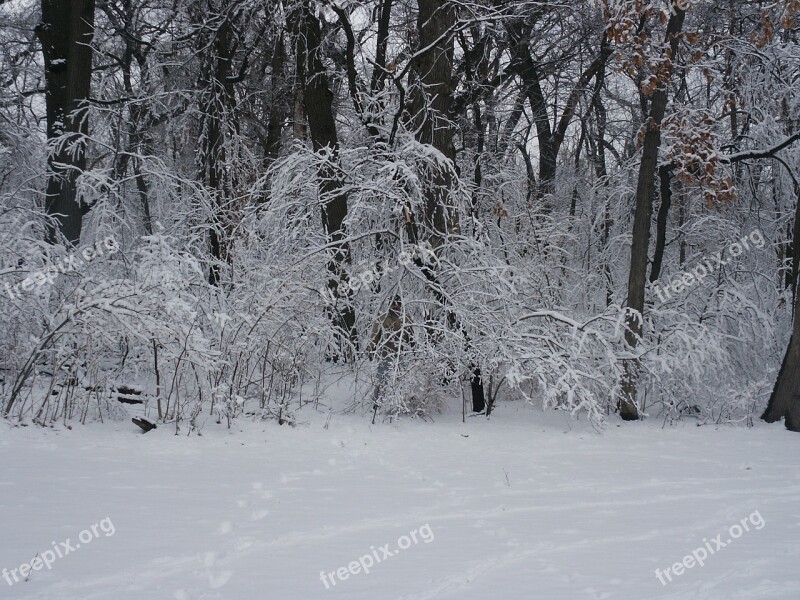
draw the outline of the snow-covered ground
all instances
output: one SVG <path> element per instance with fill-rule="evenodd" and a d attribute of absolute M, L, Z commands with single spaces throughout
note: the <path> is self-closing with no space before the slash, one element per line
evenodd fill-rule
<path fill-rule="evenodd" d="M 325 415 L 301 412 L 298 428 L 242 421 L 237 432 L 206 424 L 202 436 L 177 436 L 166 426 L 142 436 L 130 422 L 47 430 L 0 425 L 0 568 L 9 572 L 67 541 L 77 548 L 12 586 L 0 578 L 0 597 L 51 600 L 166 600 L 457 599 L 800 599 L 800 437 L 776 425 L 748 429 L 697 427 L 690 423 L 662 429 L 657 423 L 611 424 L 601 433 L 556 414 L 543 414 L 526 407 L 503 406 L 491 420 L 443 415 L 435 424 L 416 422 L 372 426 L 360 416 L 334 416 L 325 429 Z M 702 567 L 695 564 L 663 586 L 657 575 L 700 548 L 712 548 Z M 716 549 L 711 541 L 719 535 L 725 547 Z"/>

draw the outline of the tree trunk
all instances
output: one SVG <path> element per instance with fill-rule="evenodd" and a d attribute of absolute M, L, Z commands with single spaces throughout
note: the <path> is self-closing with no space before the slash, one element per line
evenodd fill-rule
<path fill-rule="evenodd" d="M 670 165 L 663 165 L 659 168 L 660 196 L 660 204 L 657 216 L 656 235 L 656 240 L 653 259 L 649 279 L 650 283 L 654 283 L 659 279 L 663 263 L 663 259 L 666 245 L 666 239 L 669 211 L 671 207 L 672 191 L 671 193 L 672 171 Z"/>
<path fill-rule="evenodd" d="M 784 418 L 787 429 L 800 432 L 800 295 L 798 291 L 797 281 L 795 279 L 794 296 L 793 329 L 777 380 L 762 419 L 771 423 Z M 800 195 L 798 195 L 794 226 L 795 237 L 792 241 L 797 248 L 797 236 L 800 232 Z"/>
<path fill-rule="evenodd" d="M 667 105 L 669 82 L 677 55 L 679 36 L 682 28 L 686 12 L 676 6 L 667 26 L 666 39 L 670 61 L 666 74 L 653 94 L 647 121 L 637 185 L 631 251 L 631 260 L 628 284 L 628 294 L 625 341 L 633 353 L 637 346 L 642 334 L 648 254 L 656 171 L 661 140 L 660 129 Z M 619 404 L 620 416 L 625 420 L 639 419 L 639 410 L 636 402 L 639 361 L 633 358 L 624 361 Z"/>
<path fill-rule="evenodd" d="M 473 412 L 478 413 L 482 412 L 487 409 L 485 398 L 485 391 L 481 371 L 479 367 L 474 367 L 470 379 L 473 409 Z"/>
<path fill-rule="evenodd" d="M 198 155 L 199 177 L 210 189 L 213 196 L 213 213 L 210 219 L 210 249 L 212 261 L 208 278 L 210 285 L 218 285 L 221 277 L 220 266 L 230 260 L 228 247 L 229 243 L 227 232 L 231 227 L 231 205 L 236 185 L 229 165 L 228 146 L 229 139 L 238 131 L 234 109 L 235 92 L 231 77 L 236 44 L 233 19 L 237 18 L 236 12 L 231 9 L 230 0 L 223 0 L 215 12 L 226 15 L 214 31 L 198 36 L 197 45 L 200 52 L 209 49 L 205 54 L 199 86 L 201 93 L 201 107 L 203 119 Z M 199 25 L 209 17 L 203 3 L 193 5 L 195 12 L 194 18 Z"/>
<path fill-rule="evenodd" d="M 536 127 L 539 150 L 539 180 L 537 198 L 546 200 L 547 196 L 553 192 L 556 173 L 557 158 L 556 151 L 553 141 L 553 134 L 547 110 L 547 106 L 541 86 L 539 73 L 530 51 L 528 35 L 521 21 L 512 21 L 507 24 L 506 28 L 512 43 L 512 69 L 520 78 L 524 92 L 531 107 L 532 117 Z M 545 204 L 542 209 L 547 214 L 550 210 L 549 205 Z"/>
<path fill-rule="evenodd" d="M 153 140 L 150 132 L 155 120 L 149 102 L 131 102 L 128 107 L 128 115 L 126 131 L 127 141 L 126 146 L 122 146 L 122 130 L 118 134 L 120 141 L 119 154 L 114 165 L 114 179 L 121 183 L 127 174 L 129 163 L 133 165 L 134 179 L 143 215 L 143 223 L 145 232 L 148 236 L 153 234 L 150 201 L 150 187 L 144 174 L 142 156 L 153 154 Z M 121 57 L 120 65 L 124 89 L 129 98 L 135 98 L 139 93 L 133 89 L 135 80 L 142 89 L 151 89 L 151 77 L 148 62 L 148 53 L 152 47 L 140 39 L 141 31 L 137 31 L 135 9 L 130 0 L 125 0 L 119 12 L 110 5 L 101 3 L 100 8 L 115 28 L 129 31 L 131 35 L 123 36 L 124 48 Z M 139 68 L 138 79 L 133 74 L 134 59 Z"/>
<path fill-rule="evenodd" d="M 283 32 L 279 32 L 276 38 L 271 65 L 271 86 L 272 104 L 270 108 L 264 152 L 267 166 L 276 160 L 280 152 L 283 124 L 286 114 L 286 98 L 284 78 L 285 49 Z"/>
<path fill-rule="evenodd" d="M 320 195 L 323 203 L 322 214 L 323 229 L 334 251 L 328 263 L 329 278 L 328 285 L 332 298 L 344 298 L 344 305 L 332 307 L 331 319 L 342 337 L 342 351 L 347 342 L 356 347 L 355 313 L 349 301 L 351 294 L 347 285 L 348 294 L 339 295 L 338 288 L 347 282 L 346 264 L 350 262 L 350 249 L 344 224 L 348 211 L 348 197 L 339 173 L 339 145 L 334 112 L 334 96 L 330 87 L 326 69 L 322 60 L 322 35 L 320 23 L 309 0 L 303 0 L 302 6 L 292 14 L 290 19 L 295 30 L 297 57 L 305 116 L 307 120 L 313 147 L 316 152 L 326 152 L 330 154 L 319 169 Z"/>
<path fill-rule="evenodd" d="M 44 60 L 46 91 L 47 138 L 51 146 L 48 158 L 49 171 L 45 202 L 46 214 L 56 220 L 48 223 L 46 236 L 49 242 L 56 243 L 61 235 L 74 246 L 80 242 L 83 215 L 88 210 L 77 198 L 77 179 L 86 167 L 86 138 L 88 134 L 88 101 L 91 89 L 92 51 L 90 44 L 93 39 L 95 0 L 41 0 L 42 19 L 35 29 L 41 42 Z"/>
<path fill-rule="evenodd" d="M 431 48 L 417 57 L 415 67 L 419 80 L 419 88 L 414 97 L 412 112 L 416 120 L 417 138 L 419 142 L 431 145 L 452 162 L 453 170 L 438 167 L 433 174 L 427 190 L 424 214 L 424 224 L 428 241 L 434 249 L 439 247 L 448 233 L 456 232 L 459 228 L 455 211 L 451 209 L 449 200 L 453 185 L 453 173 L 456 168 L 456 153 L 454 143 L 455 131 L 450 119 L 453 96 L 452 82 L 453 74 L 454 33 L 448 34 L 455 25 L 457 15 L 454 6 L 447 0 L 420 1 L 417 22 L 420 48 Z M 485 410 L 485 393 L 480 367 L 472 363 L 469 367 L 473 410 L 479 412 Z M 437 298 L 448 313 L 448 324 L 464 333 L 467 346 L 472 343 L 455 314 L 447 307 L 447 300 L 444 294 L 437 294 Z M 438 279 L 428 266 L 423 265 L 426 277 L 433 285 L 435 290 L 440 290 Z"/>
<path fill-rule="evenodd" d="M 415 93 L 412 108 L 419 142 L 433 146 L 455 165 L 454 129 L 449 118 L 453 97 L 452 83 L 453 71 L 454 37 L 446 33 L 455 26 L 456 14 L 454 6 L 447 0 L 419 1 L 417 24 L 420 48 L 431 48 L 417 57 L 414 65 L 418 80 L 418 88 Z M 452 170 L 445 168 L 436 168 L 428 185 L 423 220 L 429 242 L 434 249 L 441 245 L 444 235 L 457 229 L 455 214 L 448 207 L 452 183 Z"/>
<path fill-rule="evenodd" d="M 800 308 L 800 302 L 796 301 L 794 309 L 794 326 L 787 350 L 782 363 L 777 380 L 762 419 L 770 423 L 776 422 L 785 417 L 785 424 L 787 429 L 800 432 L 800 319 L 798 315 Z"/>

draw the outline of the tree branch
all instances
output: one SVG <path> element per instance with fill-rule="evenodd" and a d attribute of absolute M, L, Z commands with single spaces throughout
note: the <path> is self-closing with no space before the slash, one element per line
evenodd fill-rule
<path fill-rule="evenodd" d="M 770 149 L 759 151 L 749 151 L 721 157 L 721 162 L 728 164 L 750 159 L 772 158 L 778 152 L 789 146 L 799 139 L 800 139 L 800 132 L 798 132 L 788 138 Z"/>

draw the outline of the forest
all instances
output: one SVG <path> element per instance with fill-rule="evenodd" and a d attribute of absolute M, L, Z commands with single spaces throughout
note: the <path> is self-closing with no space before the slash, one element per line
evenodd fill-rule
<path fill-rule="evenodd" d="M 611 416 L 751 424 L 762 417 L 800 430 L 800 335 L 796 312 L 800 126 L 798 22 L 800 2 L 675 2 L 422 1 L 86 0 L 11 0 L 0 6 L 0 249 L 0 358 L 3 416 L 42 424 L 118 416 L 117 388 L 143 396 L 156 421 L 192 427 L 203 413 L 227 423 L 244 414 L 289 421 L 305 400 L 319 403 L 321 394 L 302 394 L 334 366 L 355 385 L 372 377 L 367 348 L 372 325 L 397 296 L 415 341 L 398 349 L 378 412 L 384 418 L 436 415 L 454 398 L 468 411 L 491 413 L 495 400 L 527 402 L 603 425 Z M 373 407 L 356 393 L 351 410 Z"/>

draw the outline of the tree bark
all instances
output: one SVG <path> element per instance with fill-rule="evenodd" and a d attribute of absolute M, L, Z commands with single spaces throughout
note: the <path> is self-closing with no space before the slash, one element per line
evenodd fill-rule
<path fill-rule="evenodd" d="M 156 119 L 149 101 L 133 101 L 128 106 L 128 115 L 126 131 L 127 143 L 122 147 L 122 131 L 118 133 L 120 140 L 119 154 L 114 165 L 114 179 L 120 183 L 127 174 L 128 167 L 132 163 L 136 188 L 143 215 L 144 232 L 148 235 L 153 234 L 150 200 L 150 187 L 143 170 L 143 157 L 153 153 L 153 142 L 151 131 Z M 124 90 L 129 99 L 136 98 L 139 93 L 134 89 L 134 85 L 143 90 L 151 90 L 151 74 L 148 61 L 148 55 L 154 46 L 141 39 L 142 33 L 139 29 L 136 17 L 136 9 L 131 0 L 124 0 L 119 7 L 106 3 L 99 6 L 113 27 L 118 31 L 126 32 L 121 38 L 124 44 L 120 65 Z M 133 66 L 134 60 L 139 69 L 138 79 L 134 76 Z M 166 19 L 161 31 L 165 31 L 172 19 Z"/>
<path fill-rule="evenodd" d="M 47 224 L 46 238 L 51 243 L 56 243 L 61 235 L 74 246 L 80 242 L 83 216 L 89 209 L 77 199 L 77 179 L 87 166 L 86 147 L 89 127 L 88 110 L 92 71 L 92 50 L 90 46 L 94 33 L 95 0 L 41 0 L 42 19 L 35 29 L 41 43 L 44 60 L 46 91 L 47 138 L 51 147 L 48 157 L 48 175 L 45 206 L 46 214 L 54 219 Z"/>
<path fill-rule="evenodd" d="M 667 107 L 669 82 L 677 55 L 679 37 L 686 13 L 675 4 L 675 10 L 668 21 L 665 42 L 668 46 L 666 52 L 670 60 L 665 76 L 653 94 L 647 119 L 637 186 L 631 249 L 631 260 L 628 283 L 628 294 L 625 341 L 632 352 L 637 347 L 642 334 L 644 309 L 647 265 L 656 171 L 661 140 L 660 129 Z M 633 358 L 624 361 L 619 404 L 620 416 L 625 420 L 635 420 L 639 418 L 639 410 L 636 402 L 639 361 Z"/>
<path fill-rule="evenodd" d="M 212 285 L 218 285 L 221 277 L 220 266 L 230 260 L 228 232 L 231 228 L 233 195 L 236 185 L 233 170 L 229 168 L 228 143 L 231 137 L 238 133 L 238 125 L 236 121 L 234 84 L 232 80 L 233 62 L 238 43 L 234 30 L 233 20 L 241 17 L 231 6 L 230 0 L 224 0 L 217 6 L 213 3 L 209 5 L 221 18 L 215 29 L 198 36 L 197 46 L 204 59 L 199 85 L 201 96 L 202 125 L 197 158 L 200 180 L 206 184 L 213 195 L 213 210 L 209 224 L 211 263 L 208 282 Z M 196 2 L 193 6 L 195 24 L 203 24 L 209 17 L 205 2 Z"/>
<path fill-rule="evenodd" d="M 794 308 L 794 324 L 788 347 L 781 366 L 777 380 L 762 419 L 770 423 L 776 422 L 785 417 L 785 427 L 790 430 L 800 432 L 800 319 L 797 315 L 800 311 L 800 295 L 798 295 Z"/>
<path fill-rule="evenodd" d="M 528 43 L 527 35 L 521 22 L 513 21 L 507 24 L 506 28 L 512 43 L 512 71 L 518 75 L 522 83 L 523 89 L 531 108 L 533 120 L 535 124 L 539 149 L 539 184 L 537 196 L 540 200 L 552 193 L 556 175 L 557 151 L 554 144 L 552 129 L 548 115 L 547 106 L 541 86 L 538 68 L 532 57 Z M 549 212 L 549 206 L 543 206 L 544 212 Z"/>
<path fill-rule="evenodd" d="M 453 174 L 456 168 L 455 129 L 450 119 L 453 102 L 453 87 L 454 27 L 457 15 L 453 4 L 448 0 L 420 0 L 417 21 L 420 48 L 430 48 L 416 57 L 414 66 L 419 80 L 419 87 L 415 93 L 412 108 L 419 142 L 431 145 L 444 155 L 453 165 L 452 169 L 438 167 L 432 175 L 427 191 L 423 219 L 427 240 L 434 249 L 439 248 L 447 234 L 458 231 L 459 227 L 455 211 L 451 209 L 449 200 L 453 185 Z M 450 326 L 463 332 L 468 348 L 472 343 L 458 318 L 448 307 L 445 295 L 441 293 L 437 276 L 428 265 L 421 265 L 426 277 L 431 283 L 438 300 L 447 311 L 447 319 Z M 479 412 L 485 410 L 485 393 L 480 366 L 472 363 L 469 367 L 473 410 Z"/>
<path fill-rule="evenodd" d="M 800 432 L 800 295 L 798 291 L 797 279 L 795 279 L 794 296 L 793 327 L 788 346 L 774 387 L 762 419 L 770 423 L 785 418 L 785 424 L 787 429 Z M 798 195 L 795 218 L 795 237 L 792 244 L 797 244 L 797 236 L 800 231 L 800 195 Z"/>
<path fill-rule="evenodd" d="M 272 104 L 270 108 L 264 152 L 267 165 L 275 161 L 280 153 L 283 125 L 286 114 L 286 94 L 284 89 L 284 65 L 286 57 L 284 46 L 284 37 L 281 31 L 276 37 L 271 66 L 271 82 Z"/>
<path fill-rule="evenodd" d="M 455 165 L 454 128 L 449 118 L 453 97 L 452 85 L 454 44 L 453 34 L 447 35 L 456 23 L 455 7 L 447 0 L 420 0 L 417 21 L 420 48 L 430 48 L 415 58 L 414 69 L 418 77 L 418 88 L 413 98 L 412 111 L 418 142 L 433 146 Z M 427 189 L 423 220 L 431 246 L 437 249 L 448 232 L 458 230 L 455 215 L 448 207 L 453 180 L 451 170 L 439 167 L 435 169 Z"/>
<path fill-rule="evenodd" d="M 668 165 L 663 165 L 659 168 L 660 196 L 660 204 L 657 217 L 656 234 L 656 242 L 649 280 L 652 284 L 659 279 L 663 263 L 663 258 L 665 250 L 668 219 L 672 195 L 671 187 L 672 177 L 672 168 Z"/>
<path fill-rule="evenodd" d="M 334 110 L 334 96 L 329 84 L 327 72 L 322 59 L 322 38 L 321 25 L 309 0 L 302 0 L 302 6 L 289 17 L 294 29 L 302 92 L 304 110 L 314 151 L 329 153 L 319 170 L 319 190 L 323 202 L 322 213 L 323 228 L 334 252 L 328 263 L 329 278 L 328 285 L 332 298 L 344 298 L 343 305 L 332 307 L 331 319 L 342 337 L 342 352 L 346 341 L 356 347 L 355 313 L 349 300 L 352 294 L 346 285 L 348 292 L 342 295 L 338 294 L 339 286 L 347 283 L 346 265 L 351 259 L 344 222 L 348 212 L 348 197 L 339 173 L 339 145 Z"/>

